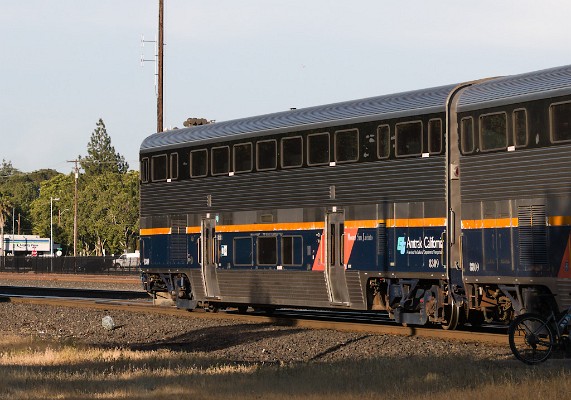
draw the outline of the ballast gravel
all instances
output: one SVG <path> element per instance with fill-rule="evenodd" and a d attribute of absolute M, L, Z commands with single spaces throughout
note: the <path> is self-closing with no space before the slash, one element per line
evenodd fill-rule
<path fill-rule="evenodd" d="M 470 342 L 391 335 L 385 335 L 300 328 L 269 323 L 252 322 L 241 319 L 215 319 L 197 317 L 191 318 L 139 312 L 67 307 L 0 301 L 0 317 L 3 335 L 39 338 L 49 341 L 71 343 L 108 348 L 125 348 L 135 350 L 153 350 L 164 349 L 187 352 L 218 359 L 231 363 L 287 364 L 301 362 L 333 362 L 351 359 L 386 358 L 403 358 L 415 356 L 459 356 L 472 360 L 486 360 L 513 359 L 509 347 Z M 107 315 L 113 319 L 114 329 L 106 329 L 102 321 Z M 110 285 L 101 285 L 101 289 L 110 289 Z M 2 280 L 3 285 L 16 284 Z M 125 290 L 126 286 L 122 284 L 118 289 Z"/>
<path fill-rule="evenodd" d="M 77 308 L 21 303 L 0 302 L 0 313 L 3 334 L 24 337 L 33 337 L 58 342 L 75 343 L 108 348 L 128 348 L 134 350 L 150 350 L 165 349 L 195 353 L 223 359 L 234 363 L 285 363 L 315 361 L 327 362 L 347 359 L 382 358 L 400 358 L 414 356 L 458 355 L 471 359 L 503 359 L 512 357 L 509 348 L 478 343 L 404 336 L 355 333 L 281 326 L 270 323 L 259 323 L 228 319 L 186 318 L 136 312 Z M 112 317 L 116 329 L 106 329 L 102 321 L 105 316 Z"/>

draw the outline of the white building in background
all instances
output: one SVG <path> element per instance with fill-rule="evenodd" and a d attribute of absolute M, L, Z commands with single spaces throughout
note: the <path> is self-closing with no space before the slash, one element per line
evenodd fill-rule
<path fill-rule="evenodd" d="M 38 235 L 17 235 L 5 234 L 4 237 L 3 243 L 0 242 L 0 255 L 2 254 L 20 256 L 26 255 L 37 256 L 50 254 L 50 238 L 42 238 Z M 53 247 L 59 247 L 55 243 Z"/>

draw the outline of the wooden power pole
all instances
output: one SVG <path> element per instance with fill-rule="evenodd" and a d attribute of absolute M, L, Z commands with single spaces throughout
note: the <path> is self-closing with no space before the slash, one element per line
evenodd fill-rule
<path fill-rule="evenodd" d="M 159 10 L 158 33 L 158 65 L 157 98 L 157 132 L 163 132 L 163 57 L 164 35 L 164 29 L 163 25 L 164 17 L 164 0 L 159 0 Z"/>

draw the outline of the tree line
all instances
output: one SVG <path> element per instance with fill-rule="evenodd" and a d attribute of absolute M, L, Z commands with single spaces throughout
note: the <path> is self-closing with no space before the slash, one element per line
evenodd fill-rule
<path fill-rule="evenodd" d="M 125 251 L 132 251 L 137 248 L 139 233 L 139 171 L 129 171 L 129 166 L 122 155 L 115 151 L 103 120 L 99 119 L 87 145 L 87 155 L 76 158 L 81 170 L 77 178 L 77 238 L 76 251 L 77 255 L 100 255 L 119 254 Z M 50 237 L 50 202 L 53 206 L 53 242 L 61 244 L 63 253 L 69 255 L 73 255 L 74 235 L 75 172 L 63 174 L 51 169 L 44 169 L 28 173 L 24 173 L 13 167 L 11 161 L 3 160 L 0 169 L 0 234 L 12 233 L 33 234 L 45 237 Z"/>

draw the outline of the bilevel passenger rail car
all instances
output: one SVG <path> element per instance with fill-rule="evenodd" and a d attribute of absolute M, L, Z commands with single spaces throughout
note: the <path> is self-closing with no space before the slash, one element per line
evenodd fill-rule
<path fill-rule="evenodd" d="M 508 321 L 523 311 L 560 310 L 570 306 L 571 283 L 569 265 L 571 214 L 571 65 L 537 72 L 382 96 L 217 123 L 150 135 L 141 145 L 141 263 L 144 286 L 152 294 L 172 297 L 179 307 L 191 309 L 198 305 L 266 308 L 296 307 L 362 310 L 386 310 L 397 322 L 411 324 L 440 323 L 449 330 L 463 322 Z"/>

